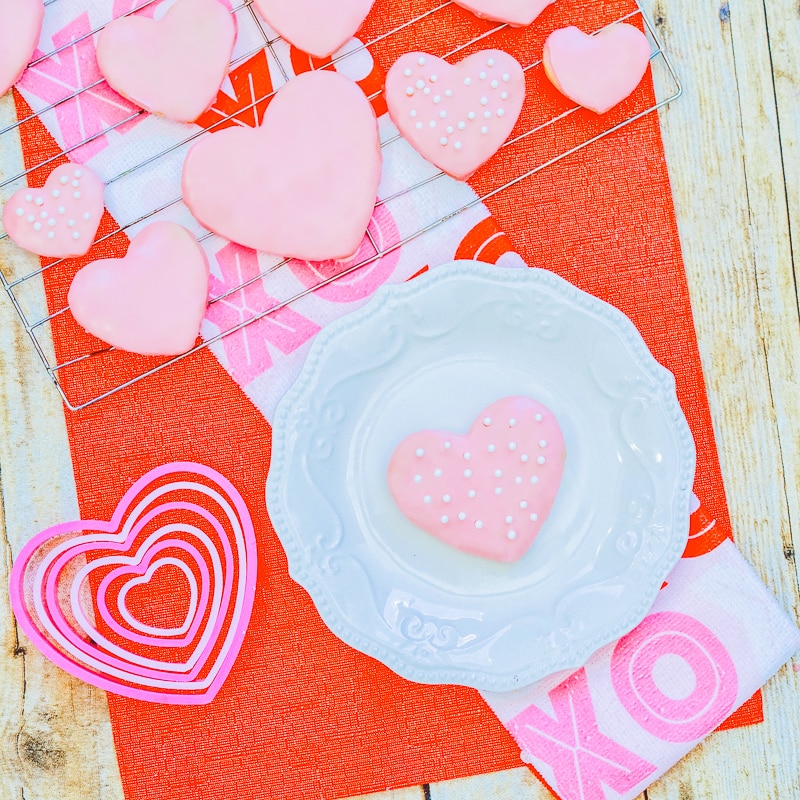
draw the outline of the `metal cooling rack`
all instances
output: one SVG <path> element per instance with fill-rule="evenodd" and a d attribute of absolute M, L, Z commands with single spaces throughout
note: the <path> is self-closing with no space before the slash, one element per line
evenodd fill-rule
<path fill-rule="evenodd" d="M 682 86 L 673 64 L 648 16 L 638 5 L 636 10 L 611 21 L 593 33 L 613 24 L 640 17 L 652 46 L 651 65 L 657 93 L 657 101 L 540 163 L 520 165 L 520 172 L 513 180 L 483 193 L 470 202 L 382 249 L 367 232 L 374 254 L 358 263 L 346 266 L 340 271 L 201 343 L 186 353 L 147 367 L 133 377 L 93 396 L 75 397 L 69 394 L 62 377 L 74 372 L 98 369 L 97 360 L 114 358 L 115 348 L 111 347 L 87 353 L 60 363 L 47 355 L 52 328 L 70 309 L 64 307 L 39 319 L 30 319 L 17 296 L 21 288 L 44 273 L 65 263 L 64 259 L 56 260 L 22 276 L 10 278 L 0 268 L 0 280 L 25 328 L 44 367 L 67 407 L 74 412 L 88 407 L 255 323 L 335 281 L 371 264 L 410 242 L 421 237 L 460 214 L 516 185 L 557 162 L 674 101 L 682 94 Z M 179 143 L 127 169 L 106 182 L 106 186 L 155 162 L 217 127 L 257 107 L 272 96 L 273 92 L 219 120 L 206 130 L 195 132 Z M 231 66 L 240 64 L 267 48 L 287 81 L 289 75 L 274 46 L 280 39 L 270 37 L 248 0 L 233 7 L 232 14 L 249 13 L 263 38 L 263 45 L 237 58 Z M 146 112 L 138 110 L 129 116 L 26 170 L 0 182 L 0 189 L 22 179 L 38 169 L 56 161 L 96 139 L 131 122 Z M 402 24 L 364 43 L 360 49 L 368 48 L 435 17 L 453 4 L 447 0 Z M 581 110 L 576 106 L 508 140 L 503 148 L 508 148 L 524 139 L 541 134 Z M 290 259 L 284 259 L 243 283 L 209 300 L 213 304 L 246 288 L 289 263 Z M 443 55 L 446 60 L 480 42 L 484 42 L 509 27 L 505 24 L 498 24 Z M 101 237 L 96 243 L 112 237 L 181 202 L 178 197 Z M 441 179 L 445 174 L 440 172 L 377 202 L 382 205 Z M 38 112 L 40 116 L 100 85 L 103 81 L 99 79 Z M 38 58 L 30 66 L 46 60 L 100 31 L 102 26 Z M 34 117 L 28 117 L 0 130 L 0 146 L 4 135 L 13 134 Z M 540 59 L 524 66 L 525 72 L 543 68 Z M 146 0 L 128 13 L 136 13 L 159 0 Z M 380 143 L 384 149 L 402 137 L 395 136 Z M 333 61 L 351 56 L 355 49 Z M 59 0 L 48 0 L 45 5 L 54 5 Z M 81 386 L 81 380 L 65 381 Z M 207 232 L 199 241 L 212 237 Z M 2 232 L 0 242 L 8 237 Z"/>

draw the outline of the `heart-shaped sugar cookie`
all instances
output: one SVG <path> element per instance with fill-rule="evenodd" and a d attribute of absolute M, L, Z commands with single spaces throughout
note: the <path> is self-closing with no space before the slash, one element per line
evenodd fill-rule
<path fill-rule="evenodd" d="M 90 333 L 108 343 L 126 351 L 147 355 L 178 355 L 194 347 L 207 304 L 209 269 L 205 254 L 194 237 L 183 227 L 170 222 L 157 222 L 149 225 L 134 238 L 124 259 L 99 260 L 87 265 L 76 274 L 69 291 L 68 302 L 75 320 Z"/>
<path fill-rule="evenodd" d="M 239 651 L 251 612 L 256 582 L 257 554 L 252 520 L 239 493 L 222 475 L 200 464 L 176 463 L 154 469 L 134 484 L 119 503 L 110 521 L 79 521 L 58 525 L 35 536 L 22 550 L 12 566 L 11 601 L 16 619 L 31 641 L 56 665 L 90 684 L 138 700 L 176 704 L 202 704 L 210 702 L 221 688 Z M 169 583 L 158 578 L 165 569 L 181 573 Z M 157 610 L 167 602 L 174 613 L 146 614 L 148 608 Z"/>
<path fill-rule="evenodd" d="M 285 39 L 303 51 L 318 58 L 323 58 L 334 53 L 356 33 L 370 12 L 375 0 L 254 0 L 254 5 L 271 26 Z"/>
<path fill-rule="evenodd" d="M 49 175 L 44 187 L 39 189 L 25 188 L 14 193 L 3 208 L 3 224 L 10 238 L 21 247 L 40 256 L 59 258 L 77 257 L 87 253 L 92 244 L 103 214 L 104 206 L 104 186 L 95 173 L 85 166 L 66 164 L 58 167 Z"/>
<path fill-rule="evenodd" d="M 179 0 L 160 21 L 132 15 L 116 19 L 103 29 L 97 41 L 97 59 L 100 70 L 110 85 L 125 98 L 151 112 L 180 122 L 193 122 L 213 104 L 228 70 L 236 36 L 235 16 L 218 0 Z"/>
<path fill-rule="evenodd" d="M 374 210 L 382 164 L 377 123 L 372 107 L 358 85 L 334 71 L 308 71 L 292 80 L 279 91 L 268 108 L 260 128 L 230 128 L 202 138 L 188 153 L 182 177 L 183 199 L 200 222 L 214 232 L 237 243 L 273 254 L 313 261 L 348 258 L 359 248 Z"/>
<path fill-rule="evenodd" d="M 466 435 L 437 431 L 423 431 L 407 437 L 397 448 L 391 458 L 388 471 L 389 489 L 400 510 L 416 525 L 447 544 L 474 555 L 505 562 L 515 562 L 525 554 L 550 513 L 561 483 L 566 454 L 563 436 L 557 420 L 545 406 L 528 397 L 509 397 L 497 401 L 480 413 Z"/>
<path fill-rule="evenodd" d="M 30 61 L 39 39 L 44 15 L 44 6 L 42 0 L 0 0 L 0 96 L 15 84 Z"/>
<path fill-rule="evenodd" d="M 521 66 L 512 56 L 500 50 L 486 50 L 472 55 L 455 65 L 425 53 L 410 53 L 403 56 L 391 67 L 386 80 L 386 98 L 391 116 L 403 135 L 421 155 L 454 178 L 466 179 L 499 150 L 515 126 L 523 106 L 526 92 L 525 76 Z"/>
<path fill-rule="evenodd" d="M 633 93 L 641 81 L 649 64 L 651 49 L 648 39 L 639 29 L 626 23 L 619 23 L 604 29 L 592 37 L 573 26 L 557 30 L 550 35 L 544 44 L 543 61 L 546 73 L 558 90 L 578 104 L 599 114 L 605 113 Z"/>
<path fill-rule="evenodd" d="M 530 25 L 542 12 L 546 8 L 556 0 L 453 0 L 456 4 L 470 11 L 479 17 L 495 21 L 505 22 L 518 27 Z"/>

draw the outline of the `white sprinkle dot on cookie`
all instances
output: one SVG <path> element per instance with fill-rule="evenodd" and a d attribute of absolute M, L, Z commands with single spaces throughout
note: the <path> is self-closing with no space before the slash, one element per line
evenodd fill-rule
<path fill-rule="evenodd" d="M 504 82 L 508 82 L 512 79 L 511 78 L 510 74 L 506 73 L 504 75 L 503 73 L 502 79 Z"/>
<path fill-rule="evenodd" d="M 59 206 L 57 210 L 59 214 L 64 214 L 66 211 L 65 207 L 63 206 Z"/>
<path fill-rule="evenodd" d="M 423 128 L 423 123 L 421 122 L 417 122 L 416 125 L 416 129 L 418 130 L 422 130 Z"/>
<path fill-rule="evenodd" d="M 488 427 L 492 425 L 492 421 L 491 417 L 486 416 L 488 417 L 484 417 L 483 422 L 484 426 Z"/>
<path fill-rule="evenodd" d="M 68 227 L 72 228 L 75 227 L 76 223 L 74 219 L 69 219 L 67 223 Z"/>
<path fill-rule="evenodd" d="M 76 231 L 72 234 L 72 238 L 75 240 L 81 239 L 80 238 L 81 234 L 77 231 Z"/>
<path fill-rule="evenodd" d="M 543 415 L 539 413 L 538 412 L 535 416 L 535 421 L 537 422 L 541 422 L 543 419 Z"/>
<path fill-rule="evenodd" d="M 42 229 L 42 225 L 40 222 L 36 222 L 33 226 L 34 230 L 39 231 Z"/>
<path fill-rule="evenodd" d="M 489 131 L 489 129 L 487 126 L 483 126 L 481 129 L 481 133 L 484 135 L 488 135 Z"/>
<path fill-rule="evenodd" d="M 413 479 L 415 483 L 421 483 L 423 478 L 422 479 L 422 475 L 416 474 Z"/>
<path fill-rule="evenodd" d="M 494 444 L 490 444 L 489 446 L 488 444 L 487 450 L 488 452 L 493 453 L 496 451 L 496 447 Z"/>
<path fill-rule="evenodd" d="M 77 178 L 81 178 L 83 173 L 82 174 L 82 170 L 78 169 L 76 169 L 73 174 Z"/>
<path fill-rule="evenodd" d="M 26 194 L 25 196 L 25 200 L 30 203 L 31 202 L 33 201 L 33 196 L 30 194 Z"/>
<path fill-rule="evenodd" d="M 440 468 L 436 468 L 438 469 L 435 469 L 434 474 L 435 477 L 441 477 L 442 475 L 442 471 Z"/>
<path fill-rule="evenodd" d="M 24 215 L 24 209 L 20 207 L 16 209 L 16 215 L 21 217 L 22 216 Z"/>
<path fill-rule="evenodd" d="M 43 198 L 37 196 L 34 202 L 35 202 L 36 205 L 39 206 L 43 205 Z"/>
<path fill-rule="evenodd" d="M 30 224 L 31 223 L 35 222 L 35 216 L 31 214 L 32 215 L 28 215 L 27 220 Z"/>
<path fill-rule="evenodd" d="M 81 197 L 81 192 L 79 191 L 75 191 L 73 194 L 73 198 L 76 199 L 80 199 Z"/>
<path fill-rule="evenodd" d="M 468 469 L 465 469 L 463 475 L 464 473 L 464 477 L 468 478 L 472 477 L 472 470 Z"/>
<path fill-rule="evenodd" d="M 57 224 L 55 219 L 54 218 L 50 218 L 48 221 L 48 225 L 51 227 L 55 227 L 56 223 Z"/>
<path fill-rule="evenodd" d="M 463 455 L 464 460 L 470 460 L 472 457 L 472 455 L 470 451 L 466 451 Z"/>
<path fill-rule="evenodd" d="M 447 515 L 443 515 L 440 519 L 443 524 L 445 524 L 449 522 L 449 518 Z"/>
<path fill-rule="evenodd" d="M 55 238 L 55 232 L 53 231 L 49 231 L 46 238 L 51 239 Z"/>
<path fill-rule="evenodd" d="M 507 535 L 510 540 L 514 540 L 516 538 L 517 534 L 514 530 L 509 530 Z"/>
<path fill-rule="evenodd" d="M 465 520 L 467 516 L 465 512 L 464 513 L 463 511 L 458 513 L 458 519 L 462 521 L 464 521 Z"/>
<path fill-rule="evenodd" d="M 476 112 L 472 111 L 471 110 L 468 114 L 468 119 L 472 121 L 474 121 L 475 120 L 477 116 Z"/>
<path fill-rule="evenodd" d="M 490 68 L 494 66 L 495 65 L 495 61 L 493 58 L 489 58 L 487 62 L 487 63 Z"/>
<path fill-rule="evenodd" d="M 67 176 L 61 176 L 59 180 L 62 185 L 66 185 L 68 183 L 69 179 Z"/>
<path fill-rule="evenodd" d="M 440 140 L 440 144 L 443 146 L 447 146 L 448 142 L 448 141 L 447 137 L 442 137 Z"/>
<path fill-rule="evenodd" d="M 406 92 L 407 96 L 412 97 L 415 93 L 414 88 L 410 86 L 406 88 Z"/>
<path fill-rule="evenodd" d="M 502 494 L 502 488 L 500 487 L 496 487 L 495 490 L 495 494 L 499 496 L 500 495 Z"/>
<path fill-rule="evenodd" d="M 424 503 L 428 504 L 432 502 L 432 498 L 430 495 L 426 495 L 423 499 Z"/>
<path fill-rule="evenodd" d="M 416 85 L 416 88 L 422 90 L 425 86 L 425 84 L 423 80 L 418 80 L 415 85 Z"/>
<path fill-rule="evenodd" d="M 529 457 L 527 454 L 523 454 L 520 459 L 523 463 L 527 463 L 529 461 Z"/>
<path fill-rule="evenodd" d="M 481 80 L 485 80 L 487 77 L 487 73 L 484 71 L 483 71 L 479 73 L 479 77 Z"/>
<path fill-rule="evenodd" d="M 529 506 L 528 505 L 527 501 L 524 501 L 524 500 L 519 503 L 521 509 L 525 509 Z"/>
<path fill-rule="evenodd" d="M 450 97 L 454 96 L 453 95 L 453 91 L 451 89 L 447 89 L 446 91 L 445 89 L 445 96 Z"/>
<path fill-rule="evenodd" d="M 546 462 L 546 458 L 543 456 L 539 456 L 537 459 L 537 463 L 541 465 L 545 464 Z"/>
<path fill-rule="evenodd" d="M 480 100 L 480 104 L 483 106 L 487 106 L 489 102 L 488 98 L 484 96 Z"/>
<path fill-rule="evenodd" d="M 547 447 L 547 441 L 543 439 L 539 441 L 539 447 L 543 449 Z"/>
<path fill-rule="evenodd" d="M 422 458 L 425 454 L 425 452 L 423 448 L 418 448 L 415 452 L 416 456 Z"/>
<path fill-rule="evenodd" d="M 51 194 L 52 194 L 53 197 L 56 198 L 60 197 L 60 190 L 56 189 L 54 189 Z"/>
<path fill-rule="evenodd" d="M 496 113 L 497 117 L 503 117 L 505 113 L 505 111 L 503 108 L 499 108 Z"/>
<path fill-rule="evenodd" d="M 501 469 L 495 469 L 493 475 L 498 478 L 502 477 L 502 473 L 503 474 Z"/>
<path fill-rule="evenodd" d="M 412 75 L 412 71 L 410 68 L 406 68 L 404 71 L 404 76 L 407 77 L 411 77 Z"/>
<path fill-rule="evenodd" d="M 517 476 L 516 478 L 515 476 L 515 482 L 516 484 L 520 484 L 524 481 L 523 480 L 521 476 Z"/>
<path fill-rule="evenodd" d="M 463 147 L 463 146 L 462 142 L 458 141 L 456 141 L 454 145 L 454 149 L 459 152 Z"/>
<path fill-rule="evenodd" d="M 435 120 L 431 120 L 429 124 L 429 127 L 433 129 L 436 128 L 437 124 Z"/>
<path fill-rule="evenodd" d="M 508 448 L 510 451 L 514 451 L 518 448 L 516 442 L 511 441 L 513 442 L 509 442 Z"/>
<path fill-rule="evenodd" d="M 443 495 L 442 500 L 445 503 L 450 503 L 452 499 L 450 494 L 447 494 Z"/>
<path fill-rule="evenodd" d="M 538 520 L 538 514 L 534 513 L 533 512 L 530 516 L 530 520 L 533 522 L 539 521 Z"/>
<path fill-rule="evenodd" d="M 476 520 L 473 526 L 477 529 L 482 529 L 483 527 L 483 522 L 480 520 Z"/>
<path fill-rule="evenodd" d="M 438 81 L 438 77 L 436 74 L 432 74 L 429 79 L 431 83 L 434 83 Z"/>
<path fill-rule="evenodd" d="M 499 81 L 495 80 L 492 80 L 490 86 L 491 84 L 491 88 L 496 89 L 499 87 Z"/>
<path fill-rule="evenodd" d="M 423 90 L 423 94 L 428 95 L 430 95 L 431 91 L 430 87 L 428 87 L 426 86 Z"/>
<path fill-rule="evenodd" d="M 466 79 L 465 77 L 464 84 L 466 86 L 471 86 L 473 81 L 471 77 L 467 77 Z"/>
<path fill-rule="evenodd" d="M 531 477 L 530 482 L 533 484 L 535 484 L 539 482 L 539 480 L 538 476 L 535 476 L 535 475 Z"/>
<path fill-rule="evenodd" d="M 425 66 L 426 62 L 426 60 L 424 56 L 420 56 L 417 62 L 419 66 Z"/>
<path fill-rule="evenodd" d="M 476 496 L 476 492 L 475 490 L 471 490 L 468 492 L 468 496 L 471 498 L 475 498 Z"/>
<path fill-rule="evenodd" d="M 513 517 L 510 515 L 509 515 L 505 517 L 505 521 L 507 524 L 511 524 L 513 521 Z"/>
<path fill-rule="evenodd" d="M 448 441 L 447 440 L 444 444 L 444 448 L 446 449 L 450 449 L 452 447 L 452 443 Z"/>
<path fill-rule="evenodd" d="M 515 427 L 517 423 L 517 421 L 515 418 L 511 418 L 509 421 L 509 426 L 511 427 Z"/>
<path fill-rule="evenodd" d="M 458 124 L 458 125 L 459 130 L 463 130 L 462 131 L 466 129 L 466 124 L 464 121 L 460 121 Z"/>
<path fill-rule="evenodd" d="M 78 180 L 74 180 L 73 182 L 72 180 L 72 185 L 74 188 L 78 188 L 80 186 L 80 182 Z"/>

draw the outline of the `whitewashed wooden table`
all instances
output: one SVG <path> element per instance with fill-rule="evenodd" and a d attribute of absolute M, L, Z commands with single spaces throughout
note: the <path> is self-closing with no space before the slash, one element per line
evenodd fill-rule
<path fill-rule="evenodd" d="M 800 579 L 795 552 L 800 544 L 800 194 L 800 7 L 795 0 L 643 0 L 681 74 L 685 95 L 660 113 L 704 368 L 737 543 L 785 608 L 800 621 Z M 0 591 L 0 800 L 119 800 L 122 796 L 104 694 L 63 674 L 30 647 L 21 646 L 4 591 Z M 0 301 L 0 586 L 6 587 L 13 553 L 18 551 L 23 534 L 77 516 L 61 405 L 4 296 Z M 650 800 L 789 800 L 800 797 L 800 676 L 789 664 L 765 687 L 765 722 L 759 726 L 715 734 L 645 793 Z M 386 800 L 537 800 L 551 797 L 526 768 L 498 774 L 375 795 Z M 0 118 L 12 112 L 8 97 L 0 101 Z M 0 259 L 11 257 L 0 247 Z"/>

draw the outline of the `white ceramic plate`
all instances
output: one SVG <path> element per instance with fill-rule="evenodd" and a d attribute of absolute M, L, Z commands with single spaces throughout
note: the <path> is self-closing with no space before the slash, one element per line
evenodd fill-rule
<path fill-rule="evenodd" d="M 384 287 L 367 306 L 327 328 L 318 336 L 301 377 L 279 405 L 274 426 L 272 462 L 267 487 L 268 510 L 286 551 L 292 576 L 309 592 L 328 627 L 343 640 L 415 682 L 461 684 L 495 692 L 519 688 L 556 671 L 581 666 L 596 650 L 631 630 L 643 618 L 686 544 L 695 460 L 694 444 L 676 397 L 673 376 L 655 361 L 632 323 L 618 311 L 544 270 L 504 270 L 470 262 L 455 262 L 401 286 Z M 523 394 L 545 403 L 557 416 L 566 440 L 567 458 L 562 484 L 550 515 L 527 554 L 513 565 L 490 561 L 455 550 L 414 526 L 393 503 L 386 479 L 387 464 L 396 446 L 409 434 L 426 428 L 465 432 L 478 413 L 496 399 Z"/>

